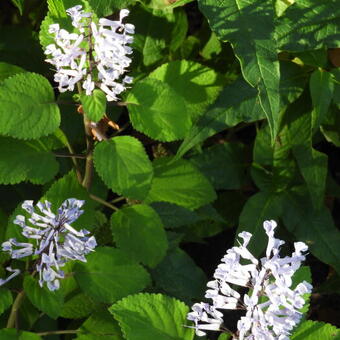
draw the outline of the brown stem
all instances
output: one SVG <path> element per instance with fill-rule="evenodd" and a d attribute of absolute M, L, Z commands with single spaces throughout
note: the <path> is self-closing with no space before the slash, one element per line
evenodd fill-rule
<path fill-rule="evenodd" d="M 86 137 L 87 148 L 87 152 L 85 169 L 85 173 L 82 184 L 87 190 L 89 190 L 91 186 L 93 173 L 93 158 L 94 142 L 92 137 L 90 123 L 91 121 L 87 118 L 85 112 L 84 115 L 84 125 Z"/>
<path fill-rule="evenodd" d="M 14 328 L 16 325 L 17 327 L 17 318 L 20 307 L 23 301 L 25 296 L 25 292 L 22 290 L 23 291 L 19 292 L 12 306 L 11 310 L 7 323 L 6 328 Z"/>

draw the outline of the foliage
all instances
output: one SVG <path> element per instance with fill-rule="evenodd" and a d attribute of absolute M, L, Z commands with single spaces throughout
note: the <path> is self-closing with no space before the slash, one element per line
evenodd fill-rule
<path fill-rule="evenodd" d="M 339 180 L 340 110 L 339 33 L 340 8 L 337 0 L 195 0 L 69 0 L 45 1 L 5 0 L 0 5 L 0 157 L 0 244 L 13 237 L 26 242 L 14 220 L 17 215 L 29 216 L 20 206 L 24 200 L 51 201 L 54 212 L 67 198 L 85 199 L 84 212 L 72 225 L 76 230 L 87 229 L 96 237 L 98 247 L 87 256 L 87 262 L 76 261 L 64 267 L 65 276 L 58 291 L 52 292 L 39 286 L 34 268 L 35 258 L 10 259 L 4 252 L 0 252 L 0 278 L 8 277 L 7 266 L 19 268 L 22 274 L 0 287 L 0 339 L 36 339 L 60 331 L 59 340 L 68 332 L 67 339 L 150 340 L 193 340 L 195 335 L 185 317 L 192 303 L 202 299 L 206 283 L 227 245 L 233 245 L 236 232 L 249 231 L 253 237 L 248 247 L 252 254 L 259 256 L 265 251 L 266 239 L 262 226 L 263 220 L 274 219 L 279 223 L 278 233 L 289 245 L 300 240 L 309 245 L 308 261 L 317 293 L 337 294 L 340 271 L 338 212 L 340 195 Z M 93 13 L 93 22 L 102 17 L 118 19 L 118 10 L 129 7 L 130 13 L 125 20 L 135 25 L 132 60 L 129 70 L 134 79 L 116 103 L 109 101 L 102 90 L 96 89 L 88 96 L 81 87 L 68 94 L 59 94 L 53 68 L 44 62 L 44 49 L 55 40 L 48 30 L 53 22 L 70 31 L 74 29 L 65 10 L 78 4 Z M 305 307 L 306 318 L 293 332 L 291 339 L 340 339 L 339 332 L 329 312 L 328 320 L 310 321 Z M 308 302 L 315 318 L 319 306 L 308 296 Z M 310 271 L 304 266 L 298 275 L 310 278 Z M 229 327 L 235 329 L 235 319 Z"/>

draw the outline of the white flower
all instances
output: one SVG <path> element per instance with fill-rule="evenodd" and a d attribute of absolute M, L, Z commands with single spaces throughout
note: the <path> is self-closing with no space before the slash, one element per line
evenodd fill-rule
<path fill-rule="evenodd" d="M 63 29 L 57 24 L 53 24 L 49 26 L 49 33 L 54 35 L 55 43 L 47 46 L 44 53 L 51 58 L 45 60 L 56 67 L 54 79 L 58 84 L 58 88 L 60 92 L 73 91 L 76 84 L 81 81 L 81 87 L 86 90 L 86 95 L 91 95 L 96 85 L 105 93 L 108 101 L 114 101 L 118 100 L 118 96 L 125 90 L 127 85 L 132 83 L 132 78 L 127 76 L 122 77 L 131 63 L 131 58 L 127 56 L 133 52 L 129 45 L 133 42 L 134 26 L 131 24 L 125 24 L 121 21 L 130 13 L 127 9 L 120 10 L 119 21 L 114 21 L 103 18 L 99 19 L 98 24 L 95 23 L 91 13 L 84 13 L 80 4 L 65 11 L 71 17 L 76 33 L 70 33 Z"/>
<path fill-rule="evenodd" d="M 96 246 L 96 241 L 93 236 L 89 237 L 89 232 L 85 229 L 78 231 L 70 225 L 84 212 L 80 209 L 85 202 L 75 199 L 67 199 L 61 205 L 56 214 L 51 211 L 51 202 L 45 201 L 44 203 L 40 202 L 34 208 L 33 201 L 24 201 L 22 208 L 27 211 L 30 215 L 27 221 L 25 217 L 21 215 L 16 216 L 14 223 L 18 225 L 22 228 L 22 234 L 28 239 L 32 239 L 36 244 L 19 242 L 12 238 L 2 244 L 2 250 L 8 252 L 14 260 L 15 259 L 33 255 L 37 257 L 35 266 L 39 276 L 39 283 L 41 288 L 45 282 L 51 291 L 58 289 L 60 285 L 59 280 L 64 277 L 64 273 L 60 268 L 67 262 L 71 260 L 78 260 L 86 262 L 85 255 L 94 250 Z M 10 281 L 7 278 L 4 283 Z"/>
<path fill-rule="evenodd" d="M 246 249 L 252 236 L 249 232 L 240 232 L 239 237 L 243 239 L 243 243 L 228 250 L 215 271 L 214 276 L 215 280 L 208 282 L 205 297 L 212 300 L 212 304 L 204 303 L 196 303 L 192 308 L 192 312 L 188 314 L 188 319 L 195 322 L 194 327 L 198 336 L 206 335 L 206 330 L 223 330 L 223 310 L 245 309 L 246 314 L 240 318 L 237 324 L 238 331 L 234 335 L 234 339 L 245 340 L 282 340 L 289 339 L 290 332 L 299 322 L 302 315 L 300 311 L 304 304 L 303 294 L 311 292 L 312 286 L 304 281 L 292 289 L 292 277 L 305 259 L 303 253 L 309 249 L 302 241 L 294 244 L 295 250 L 291 256 L 280 257 L 279 251 L 284 242 L 274 237 L 274 231 L 277 225 L 275 221 L 265 221 L 263 226 L 268 237 L 266 256 L 258 260 Z M 249 288 L 248 293 L 242 296 L 231 286 L 234 285 Z"/>

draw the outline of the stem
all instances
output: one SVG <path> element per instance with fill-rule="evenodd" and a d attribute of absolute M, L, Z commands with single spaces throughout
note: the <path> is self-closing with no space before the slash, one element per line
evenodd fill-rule
<path fill-rule="evenodd" d="M 54 153 L 55 157 L 67 158 L 70 157 L 68 158 L 73 158 L 86 159 L 86 155 L 78 154 L 68 154 L 58 153 Z"/>
<path fill-rule="evenodd" d="M 83 181 L 81 171 L 78 165 L 77 159 L 76 159 L 74 151 L 65 134 L 64 135 L 66 138 L 66 146 L 72 156 L 71 157 L 75 170 L 79 183 L 83 183 L 81 182 Z"/>
<path fill-rule="evenodd" d="M 110 208 L 111 209 L 115 211 L 118 211 L 119 209 L 113 205 L 104 200 L 99 197 L 96 196 L 92 194 L 89 194 L 90 198 L 100 203 L 105 206 Z"/>
<path fill-rule="evenodd" d="M 124 197 L 119 197 L 111 201 L 111 203 L 117 203 L 121 201 L 127 199 Z"/>
<path fill-rule="evenodd" d="M 85 173 L 84 178 L 82 184 L 87 190 L 89 190 L 91 185 L 93 173 L 93 158 L 94 142 L 91 134 L 90 121 L 86 116 L 85 112 L 84 115 L 84 125 L 86 137 L 87 148 L 87 152 L 85 169 Z"/>
<path fill-rule="evenodd" d="M 15 325 L 16 327 L 17 321 L 17 316 L 21 305 L 25 296 L 25 294 L 24 290 L 17 294 L 15 301 L 12 306 L 11 310 L 7 323 L 6 328 L 14 328 Z"/>
<path fill-rule="evenodd" d="M 58 330 L 54 331 L 49 331 L 37 333 L 35 333 L 39 336 L 55 335 L 60 334 L 75 334 L 79 332 L 79 330 Z"/>

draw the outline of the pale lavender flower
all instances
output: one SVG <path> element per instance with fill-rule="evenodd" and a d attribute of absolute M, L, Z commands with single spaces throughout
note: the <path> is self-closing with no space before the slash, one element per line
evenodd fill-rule
<path fill-rule="evenodd" d="M 264 221 L 264 228 L 268 238 L 266 256 L 258 260 L 246 249 L 252 236 L 249 232 L 243 232 L 238 235 L 243 241 L 240 245 L 229 249 L 214 273 L 215 280 L 208 282 L 205 297 L 212 300 L 212 304 L 204 303 L 196 303 L 187 318 L 195 323 L 194 328 L 198 336 L 204 336 L 207 330 L 224 330 L 222 310 L 244 309 L 246 313 L 237 323 L 237 331 L 233 339 L 246 340 L 284 340 L 289 339 L 290 332 L 299 322 L 302 316 L 300 310 L 305 302 L 303 295 L 311 292 L 312 286 L 305 281 L 292 288 L 292 277 L 305 259 L 304 254 L 309 249 L 302 241 L 294 244 L 295 250 L 291 256 L 280 257 L 279 251 L 284 241 L 274 238 L 274 231 L 277 225 L 275 221 Z M 248 293 L 242 296 L 234 289 L 233 285 L 249 288 Z"/>
<path fill-rule="evenodd" d="M 52 212 L 50 202 L 46 201 L 43 203 L 39 201 L 34 208 L 33 201 L 24 201 L 22 208 L 27 211 L 30 216 L 26 221 L 25 216 L 21 215 L 16 216 L 14 223 L 18 225 L 22 228 L 22 235 L 28 239 L 32 239 L 33 243 L 18 242 L 12 238 L 2 244 L 2 250 L 8 252 L 14 260 L 15 259 L 33 255 L 36 259 L 36 263 L 35 268 L 39 274 L 39 283 L 41 288 L 45 282 L 51 291 L 58 289 L 60 285 L 59 279 L 64 278 L 64 273 L 60 268 L 67 262 L 71 260 L 78 260 L 86 263 L 85 255 L 94 250 L 96 243 L 94 236 L 89 236 L 89 232 L 84 229 L 78 231 L 70 225 L 84 212 L 80 209 L 85 202 L 74 198 L 65 200 L 59 208 L 56 214 Z"/>
<path fill-rule="evenodd" d="M 45 54 L 50 57 L 46 61 L 57 67 L 54 79 L 59 85 L 58 88 L 60 92 L 73 91 L 76 84 L 81 81 L 81 86 L 85 91 L 86 95 L 91 95 L 96 86 L 100 88 L 106 95 L 108 101 L 114 101 L 118 100 L 118 96 L 125 90 L 128 85 L 132 83 L 132 78 L 127 76 L 123 77 L 131 63 L 131 59 L 128 55 L 132 54 L 132 49 L 129 45 L 133 42 L 134 26 L 128 23 L 124 24 L 123 20 L 130 12 L 126 9 L 120 10 L 119 20 L 115 21 L 103 18 L 99 19 L 97 24 L 91 13 L 85 13 L 82 9 L 82 5 L 77 5 L 65 11 L 71 18 L 75 33 L 70 33 L 65 30 L 60 28 L 58 24 L 53 24 L 49 26 L 49 33 L 54 35 L 55 44 L 48 45 L 45 50 Z"/>

